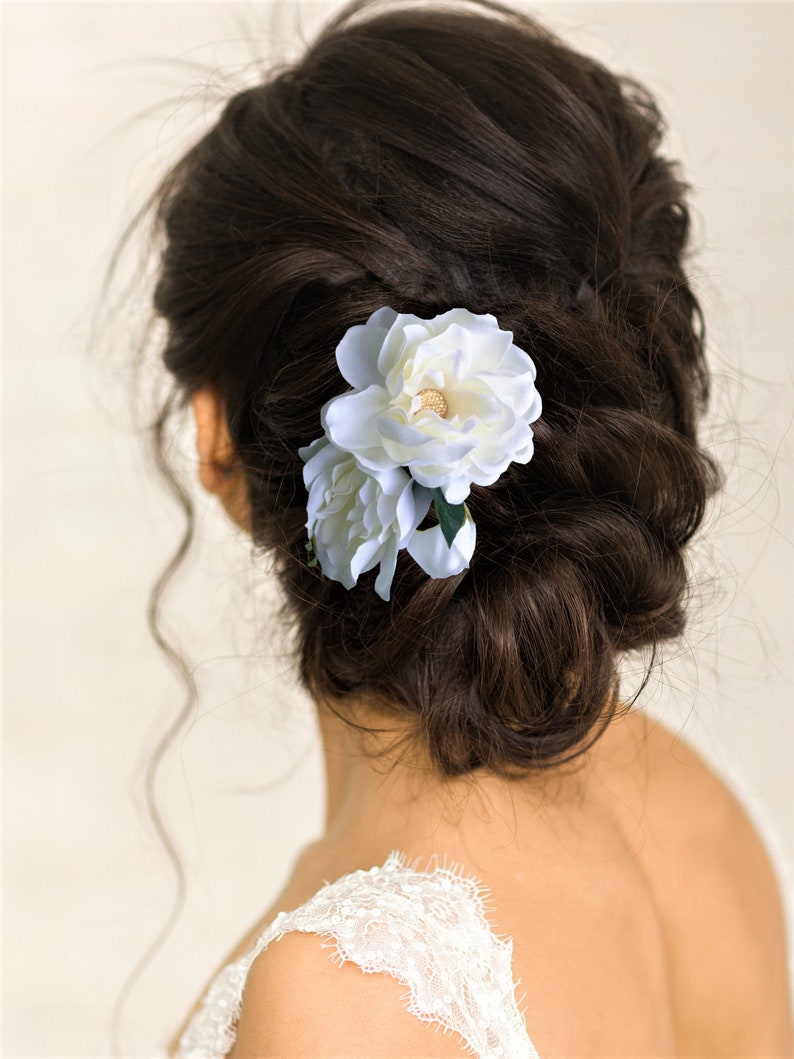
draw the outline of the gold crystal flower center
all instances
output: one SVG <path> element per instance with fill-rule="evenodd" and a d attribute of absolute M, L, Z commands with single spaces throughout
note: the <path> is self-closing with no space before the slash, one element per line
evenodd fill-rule
<path fill-rule="evenodd" d="M 446 399 L 440 391 L 433 389 L 424 389 L 418 393 L 420 403 L 418 411 L 429 409 L 437 413 L 442 418 L 446 418 L 448 411 L 448 404 Z"/>

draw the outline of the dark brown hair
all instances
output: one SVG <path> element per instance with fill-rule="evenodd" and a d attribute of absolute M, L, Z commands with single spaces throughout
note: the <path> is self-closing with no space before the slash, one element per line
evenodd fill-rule
<path fill-rule="evenodd" d="M 217 125 L 174 167 L 159 192 L 158 215 L 166 238 L 154 305 L 169 327 L 164 359 L 182 397 L 212 383 L 225 395 L 231 432 L 249 485 L 254 542 L 273 554 L 294 626 L 301 676 L 309 690 L 340 708 L 364 698 L 410 719 L 442 773 L 454 775 L 485 766 L 506 775 L 566 760 L 590 743 L 618 706 L 617 661 L 623 651 L 656 645 L 682 633 L 687 580 L 683 549 L 700 524 L 719 473 L 696 441 L 696 421 L 708 394 L 699 309 L 681 264 L 689 227 L 684 187 L 673 164 L 658 153 L 664 126 L 647 92 L 573 51 L 530 19 L 496 4 L 361 3 L 346 7 L 297 63 L 230 99 Z M 299 450 L 320 435 L 320 407 L 346 388 L 333 354 L 345 330 L 383 306 L 427 318 L 454 307 L 493 314 L 535 361 L 543 403 L 531 464 L 514 465 L 491 488 L 473 487 L 469 502 L 479 537 L 470 568 L 452 579 L 432 580 L 401 551 L 389 604 L 375 595 L 373 570 L 350 592 L 309 564 L 306 546 L 306 501 Z"/>

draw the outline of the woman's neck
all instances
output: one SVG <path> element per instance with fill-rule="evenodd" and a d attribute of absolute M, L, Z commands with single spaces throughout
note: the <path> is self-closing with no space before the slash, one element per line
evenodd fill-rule
<path fill-rule="evenodd" d="M 327 786 L 326 831 L 318 846 L 339 851 L 348 858 L 385 856 L 392 848 L 415 850 L 417 855 L 439 851 L 462 857 L 467 850 L 498 850 L 508 857 L 531 843 L 536 847 L 540 832 L 575 826 L 582 805 L 591 798 L 593 750 L 586 753 L 572 764 L 512 781 L 482 770 L 464 776 L 443 778 L 416 740 L 396 738 L 403 734 L 395 722 L 360 709 L 353 715 L 356 723 L 379 728 L 382 734 L 365 736 L 323 705 L 317 709 L 325 757 Z"/>

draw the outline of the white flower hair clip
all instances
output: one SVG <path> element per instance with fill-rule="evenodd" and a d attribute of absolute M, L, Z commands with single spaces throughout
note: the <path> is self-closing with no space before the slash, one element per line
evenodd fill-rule
<path fill-rule="evenodd" d="M 328 401 L 320 413 L 325 435 L 298 451 L 305 464 L 303 476 L 308 493 L 307 547 L 325 575 L 352 589 L 361 574 L 380 564 L 374 590 L 388 602 L 399 550 L 405 549 L 432 578 L 450 577 L 469 567 L 477 532 L 466 503 L 472 484 L 491 486 L 512 462 L 527 464 L 533 455 L 533 422 L 541 415 L 542 401 L 535 387 L 536 369 L 530 356 L 514 344 L 512 332 L 501 330 L 494 316 L 456 308 L 428 320 L 383 307 L 345 333 L 335 352 L 340 372 L 352 389 Z M 439 522 L 430 528 L 418 529 L 433 504 Z"/>

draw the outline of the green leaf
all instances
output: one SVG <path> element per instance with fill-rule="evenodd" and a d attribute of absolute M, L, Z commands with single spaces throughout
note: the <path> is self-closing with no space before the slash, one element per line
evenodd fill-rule
<path fill-rule="evenodd" d="M 464 523 L 466 514 L 466 508 L 464 503 L 451 505 L 445 498 L 440 488 L 432 489 L 433 502 L 442 532 L 447 544 L 451 547 L 458 532 Z"/>

